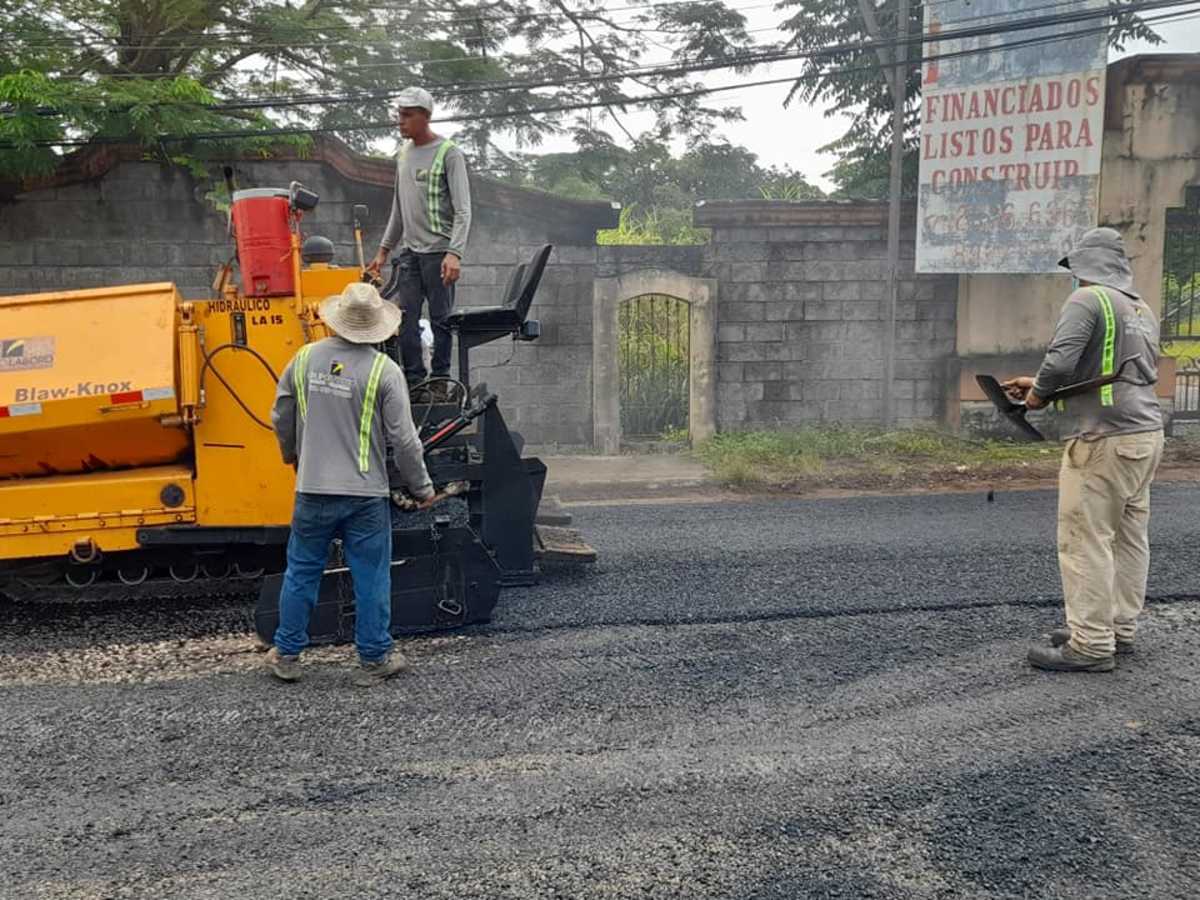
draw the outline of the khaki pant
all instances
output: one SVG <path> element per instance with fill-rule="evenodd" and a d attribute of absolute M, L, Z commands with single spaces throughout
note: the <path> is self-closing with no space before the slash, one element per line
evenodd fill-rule
<path fill-rule="evenodd" d="M 1095 657 L 1114 654 L 1116 638 L 1133 641 L 1138 616 L 1144 606 L 1149 560 L 1150 487 L 1161 459 L 1164 439 L 1162 431 L 1115 436 L 1089 441 L 1074 439 L 1066 444 L 1059 478 L 1058 549 L 1067 620 L 1072 633 L 1070 644 L 1078 653 Z"/>

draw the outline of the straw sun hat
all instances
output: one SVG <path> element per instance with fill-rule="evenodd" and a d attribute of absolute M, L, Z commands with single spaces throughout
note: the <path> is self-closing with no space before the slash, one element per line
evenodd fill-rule
<path fill-rule="evenodd" d="M 397 306 L 384 300 L 373 285 L 363 282 L 348 284 L 341 294 L 328 297 L 319 308 L 320 317 L 336 334 L 353 343 L 370 344 L 381 343 L 396 334 L 401 322 L 401 312 Z"/>

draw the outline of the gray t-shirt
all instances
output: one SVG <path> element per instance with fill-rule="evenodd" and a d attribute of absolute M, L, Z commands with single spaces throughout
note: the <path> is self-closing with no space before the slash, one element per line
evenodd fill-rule
<path fill-rule="evenodd" d="M 1148 372 L 1156 374 L 1160 339 L 1160 325 L 1152 310 L 1143 302 L 1114 289 L 1085 287 L 1073 292 L 1063 307 L 1053 338 L 1035 380 L 1034 391 L 1041 397 L 1068 385 L 1097 378 L 1104 374 L 1105 356 L 1111 359 L 1114 372 L 1128 356 L 1138 355 Z M 1114 435 L 1153 431 L 1163 429 L 1163 416 L 1153 385 L 1139 385 L 1121 381 L 1112 385 L 1110 393 L 1100 389 L 1065 399 L 1064 404 L 1068 421 L 1063 433 L 1066 438 L 1081 437 L 1087 440 Z M 1111 308 L 1112 347 L 1106 351 L 1106 336 L 1110 321 L 1101 294 L 1106 297 Z M 1123 377 L 1140 381 L 1143 377 L 1130 364 Z"/>
<path fill-rule="evenodd" d="M 463 259 L 469 234 L 471 218 L 470 186 L 465 156 L 459 148 L 447 139 L 439 138 L 420 147 L 407 140 L 398 154 L 393 202 L 390 217 L 381 241 L 381 247 L 389 251 L 400 245 L 417 253 L 452 253 Z"/>
<path fill-rule="evenodd" d="M 435 493 L 424 463 L 424 452 L 412 417 L 406 382 L 398 364 L 368 345 L 356 344 L 335 335 L 308 346 L 293 358 L 280 378 L 271 418 L 285 463 L 298 463 L 296 491 L 303 493 L 352 496 L 390 496 L 386 459 L 386 445 L 393 448 L 394 462 L 406 486 L 414 496 L 424 500 Z M 374 371 L 375 375 L 372 403 L 366 406 Z"/>

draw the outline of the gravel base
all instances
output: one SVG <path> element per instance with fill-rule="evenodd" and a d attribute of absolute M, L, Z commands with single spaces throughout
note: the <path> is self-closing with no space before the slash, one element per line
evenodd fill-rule
<path fill-rule="evenodd" d="M 351 647 L 323 648 L 305 655 L 305 681 L 291 686 L 271 682 L 249 640 L 250 609 L 236 600 L 74 607 L 0 606 L 0 853 L 3 897 L 418 897 L 423 898 L 1196 897 L 1200 795 L 1197 628 L 1200 623 L 1200 490 L 1168 486 L 1155 492 L 1153 596 L 1136 654 L 1111 675 L 1046 675 L 1022 662 L 1029 641 L 1058 623 L 1052 493 L 880 498 L 576 510 L 576 523 L 602 556 L 595 570 L 551 572 L 537 588 L 505 593 L 492 626 L 403 642 L 415 670 L 367 692 L 350 686 Z"/>

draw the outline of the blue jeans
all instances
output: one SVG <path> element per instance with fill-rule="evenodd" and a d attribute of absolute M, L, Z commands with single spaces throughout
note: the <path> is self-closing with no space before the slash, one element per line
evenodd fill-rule
<path fill-rule="evenodd" d="M 362 497 L 297 493 L 287 551 L 287 567 L 280 595 L 279 625 L 274 637 L 274 644 L 281 655 L 298 655 L 309 643 L 308 626 L 333 538 L 340 537 L 354 586 L 356 617 L 355 640 L 360 660 L 375 663 L 387 655 L 393 644 L 389 631 L 391 607 L 390 572 L 392 541 L 389 499 L 385 497 Z"/>

